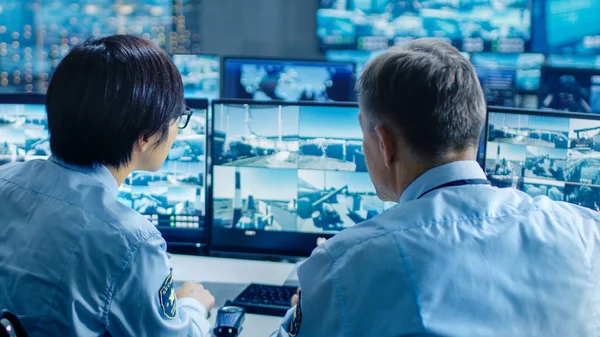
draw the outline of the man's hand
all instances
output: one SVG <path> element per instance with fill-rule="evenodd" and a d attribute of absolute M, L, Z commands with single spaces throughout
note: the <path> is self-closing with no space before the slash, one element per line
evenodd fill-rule
<path fill-rule="evenodd" d="M 299 289 L 298 287 L 297 292 L 291 299 L 291 305 L 292 307 L 296 305 L 298 301 L 300 292 L 300 287 Z"/>
<path fill-rule="evenodd" d="M 206 308 L 208 312 L 214 307 L 215 303 L 215 299 L 210 292 L 203 287 L 203 285 L 199 284 L 190 281 L 186 281 L 176 293 L 178 299 L 179 298 L 189 297 L 198 301 Z"/>

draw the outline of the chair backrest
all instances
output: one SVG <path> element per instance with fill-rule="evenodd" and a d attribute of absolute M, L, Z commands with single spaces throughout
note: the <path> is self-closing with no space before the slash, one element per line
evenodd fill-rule
<path fill-rule="evenodd" d="M 0 313 L 0 337 L 28 337 L 27 333 L 26 333 L 24 328 L 19 320 L 17 316 L 7 310 L 2 310 Z"/>

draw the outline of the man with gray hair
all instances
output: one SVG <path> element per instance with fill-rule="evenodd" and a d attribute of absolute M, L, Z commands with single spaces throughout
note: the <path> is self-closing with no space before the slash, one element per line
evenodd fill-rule
<path fill-rule="evenodd" d="M 384 52 L 367 65 L 357 85 L 361 110 L 358 117 L 364 134 L 363 146 L 370 176 L 382 200 L 399 202 L 398 206 L 379 216 L 343 231 L 314 250 L 312 254 L 299 268 L 300 296 L 274 336 L 318 337 L 479 336 L 599 336 L 600 325 L 600 216 L 597 212 L 542 197 L 533 198 L 517 190 L 492 188 L 475 159 L 486 110 L 483 94 L 473 67 L 455 48 L 432 39 L 420 39 Z"/>

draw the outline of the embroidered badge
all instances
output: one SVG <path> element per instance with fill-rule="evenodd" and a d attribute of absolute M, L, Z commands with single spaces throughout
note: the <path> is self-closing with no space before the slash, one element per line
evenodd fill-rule
<path fill-rule="evenodd" d="M 159 296 L 160 302 L 164 315 L 169 319 L 173 319 L 176 317 L 177 311 L 176 295 L 174 289 L 172 274 L 172 270 L 163 283 L 159 291 Z"/>
<path fill-rule="evenodd" d="M 300 292 L 294 313 L 288 329 L 288 332 L 291 337 L 294 337 L 298 335 L 302 318 L 301 299 L 301 292 Z"/>

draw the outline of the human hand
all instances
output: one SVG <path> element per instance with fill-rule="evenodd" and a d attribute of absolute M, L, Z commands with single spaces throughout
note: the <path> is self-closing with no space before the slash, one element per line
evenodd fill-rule
<path fill-rule="evenodd" d="M 215 299 L 209 291 L 205 289 L 203 285 L 189 281 L 187 281 L 182 285 L 180 289 L 176 291 L 177 298 L 183 298 L 187 297 L 192 298 L 198 301 L 205 307 L 208 313 L 214 307 L 215 303 Z"/>
<path fill-rule="evenodd" d="M 299 297 L 301 289 L 299 288 L 298 287 L 297 292 L 291 299 L 291 305 L 292 307 L 296 305 L 299 299 Z"/>

